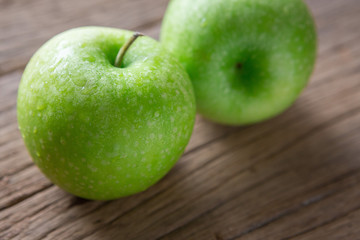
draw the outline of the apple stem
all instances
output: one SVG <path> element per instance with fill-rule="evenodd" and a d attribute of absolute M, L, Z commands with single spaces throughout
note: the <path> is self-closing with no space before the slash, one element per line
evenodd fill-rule
<path fill-rule="evenodd" d="M 138 37 L 143 36 L 143 34 L 138 32 L 135 32 L 128 40 L 120 49 L 116 57 L 115 64 L 114 62 L 115 67 L 121 67 L 122 62 L 125 54 L 126 52 L 132 44 Z"/>

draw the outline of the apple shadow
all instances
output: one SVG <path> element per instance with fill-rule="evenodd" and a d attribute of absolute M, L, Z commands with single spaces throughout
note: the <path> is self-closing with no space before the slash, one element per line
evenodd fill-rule
<path fill-rule="evenodd" d="M 229 224 L 237 227 L 236 232 L 245 232 L 258 223 L 279 213 L 301 202 L 311 198 L 313 189 L 340 176 L 360 167 L 360 162 L 354 160 L 354 153 L 359 152 L 355 145 L 344 146 L 345 142 L 339 141 L 340 134 L 334 126 L 342 121 L 332 121 L 299 101 L 294 106 L 276 118 L 258 124 L 242 127 L 230 127 L 214 124 L 198 116 L 195 132 L 194 149 L 189 149 L 175 167 L 158 183 L 143 193 L 113 201 L 105 202 L 89 213 L 83 213 L 87 206 L 95 203 L 78 200 L 83 207 L 74 206 L 72 210 L 83 217 L 77 220 L 90 231 L 77 235 L 81 238 L 89 235 L 94 238 L 109 239 L 123 238 L 128 239 L 156 239 L 160 237 L 167 239 L 181 239 L 174 236 L 190 239 L 192 234 L 200 231 L 221 240 L 221 231 L 229 228 Z M 208 143 L 201 145 L 197 134 L 201 134 L 205 137 L 212 134 L 217 137 Z"/>

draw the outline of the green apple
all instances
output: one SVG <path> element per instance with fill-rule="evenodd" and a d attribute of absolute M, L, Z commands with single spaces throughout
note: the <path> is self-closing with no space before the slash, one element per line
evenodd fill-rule
<path fill-rule="evenodd" d="M 161 43 L 179 59 L 189 74 L 195 90 L 198 111 L 207 118 L 223 124 L 238 125 L 258 122 L 276 115 L 283 111 L 293 103 L 307 83 L 313 69 L 316 56 L 316 33 L 312 17 L 306 5 L 300 0 L 172 0 L 164 17 L 161 34 Z"/>
<path fill-rule="evenodd" d="M 38 50 L 27 65 L 20 84 L 18 94 L 17 110 L 19 127 L 27 148 L 35 163 L 51 181 L 70 193 L 84 198 L 104 200 L 113 199 L 143 191 L 163 177 L 181 156 L 189 140 L 193 128 L 196 108 L 195 98 L 189 77 L 179 62 L 165 51 L 158 42 L 148 37 L 141 37 L 130 45 L 134 39 L 132 32 L 102 27 L 83 27 L 64 32 L 51 39 Z M 114 62 L 121 47 L 120 62 Z"/>

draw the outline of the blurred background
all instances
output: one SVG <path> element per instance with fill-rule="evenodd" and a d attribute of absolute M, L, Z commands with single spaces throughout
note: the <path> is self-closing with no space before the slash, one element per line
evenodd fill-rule
<path fill-rule="evenodd" d="M 0 239 L 211 239 L 220 240 L 251 239 L 360 239 L 360 97 L 360 0 L 306 0 L 316 21 L 319 38 L 318 57 L 316 68 L 308 86 L 294 106 L 276 118 L 259 124 L 243 127 L 226 127 L 211 123 L 198 116 L 192 138 L 186 151 L 175 167 L 162 181 L 141 194 L 109 202 L 87 201 L 69 195 L 50 183 L 33 164 L 27 153 L 17 129 L 16 114 L 16 103 L 17 89 L 24 67 L 34 52 L 51 37 L 69 28 L 91 25 L 106 26 L 140 31 L 158 40 L 162 18 L 167 6 L 168 0 L 61 0 L 0 0 Z"/>
<path fill-rule="evenodd" d="M 32 54 L 45 42 L 53 36 L 68 29 L 81 26 L 106 26 L 140 31 L 154 38 L 158 38 L 162 18 L 167 6 L 168 0 L 158 0 L 154 1 L 138 0 L 105 0 L 75 1 L 67 0 L 63 1 L 41 0 L 30 1 L 8 0 L 0 0 L 0 28 L 1 32 L 0 41 L 1 45 L 0 52 L 0 73 L 9 72 L 18 69 L 22 69 L 29 59 Z"/>

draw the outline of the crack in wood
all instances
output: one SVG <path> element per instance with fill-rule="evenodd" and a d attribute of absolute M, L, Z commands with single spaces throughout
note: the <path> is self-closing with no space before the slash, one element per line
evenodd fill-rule
<path fill-rule="evenodd" d="M 354 184 L 342 189 L 338 191 L 330 190 L 320 195 L 313 196 L 303 201 L 296 206 L 279 213 L 272 217 L 254 225 L 248 229 L 238 234 L 227 239 L 228 240 L 237 240 L 248 234 L 268 225 L 272 224 L 277 221 L 284 217 L 288 216 L 297 212 L 307 207 L 329 198 L 340 193 L 344 192 L 351 187 L 355 186 L 355 182 Z M 320 185 L 313 188 L 307 192 L 312 192 L 326 187 L 333 184 L 344 180 L 345 179 L 350 178 L 359 173 L 360 167 L 359 169 L 353 170 L 339 176 L 335 178 L 330 181 Z M 289 237 L 292 238 L 296 235 Z"/>
<path fill-rule="evenodd" d="M 164 234 L 156 238 L 156 240 L 159 240 L 164 239 L 169 235 L 178 231 L 184 228 L 188 225 L 200 218 L 212 212 L 220 207 L 225 203 L 227 202 L 227 199 L 226 199 L 217 204 L 213 207 L 205 211 L 199 215 L 194 218 L 193 218 L 188 222 L 187 223 Z M 278 177 L 281 177 L 284 172 L 280 173 L 281 174 L 278 173 L 274 174 L 268 177 L 263 180 L 252 185 L 240 192 L 236 194 L 233 197 L 239 196 L 256 188 L 260 186 L 269 181 Z"/>
<path fill-rule="evenodd" d="M 321 224 L 311 228 L 298 233 L 287 237 L 283 239 L 286 240 L 293 239 L 296 237 L 300 237 L 298 236 L 304 235 L 313 231 L 319 229 L 342 219 L 346 217 L 352 213 L 357 211 L 360 210 L 360 205 L 351 209 L 345 213 L 333 218 L 328 221 L 325 221 L 325 222 Z"/>
<path fill-rule="evenodd" d="M 33 192 L 26 194 L 23 195 L 13 199 L 4 205 L 2 206 L 0 206 L 0 212 L 8 208 L 12 207 L 28 198 L 37 194 L 49 188 L 54 185 L 52 183 L 48 183 L 50 184 L 47 184 L 43 187 Z"/>

